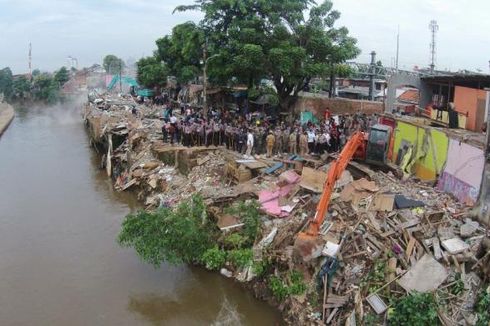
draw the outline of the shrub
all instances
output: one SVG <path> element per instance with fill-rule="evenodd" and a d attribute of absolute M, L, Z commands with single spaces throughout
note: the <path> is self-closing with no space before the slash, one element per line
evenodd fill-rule
<path fill-rule="evenodd" d="M 280 301 L 284 300 L 287 296 L 292 295 L 301 295 L 306 291 L 307 287 L 303 279 L 303 274 L 297 271 L 292 271 L 286 274 L 286 281 L 283 280 L 276 276 L 272 275 L 269 279 L 268 286 L 272 293 L 275 298 Z"/>
<path fill-rule="evenodd" d="M 389 317 L 389 325 L 404 325 L 408 326 L 417 325 L 439 325 L 437 306 L 432 294 L 428 293 L 413 293 L 402 298 L 396 301 L 393 307 L 393 310 Z"/>
<path fill-rule="evenodd" d="M 259 277 L 261 277 L 265 275 L 270 266 L 270 264 L 267 260 L 264 260 L 260 261 L 254 261 L 252 267 L 253 273 Z"/>
<path fill-rule="evenodd" d="M 298 295 L 303 294 L 306 290 L 306 285 L 303 280 L 304 278 L 303 274 L 297 271 L 293 271 L 289 273 L 290 286 L 289 287 L 289 293 L 293 295 Z"/>
<path fill-rule="evenodd" d="M 186 263 L 195 263 L 200 261 L 204 253 L 213 246 L 213 229 L 208 222 L 204 202 L 200 196 L 196 195 L 183 202 L 174 210 L 163 208 L 153 212 L 140 211 L 135 214 L 128 214 L 122 224 L 122 228 L 118 237 L 118 241 L 121 246 L 134 248 L 139 256 L 145 261 L 157 266 L 166 261 L 173 264 Z"/>
<path fill-rule="evenodd" d="M 487 291 L 482 291 L 478 297 L 477 302 L 475 306 L 475 311 L 477 314 L 478 318 L 477 322 L 477 326 L 486 326 L 490 325 L 490 286 L 489 288 L 488 286 Z"/>
<path fill-rule="evenodd" d="M 279 301 L 283 301 L 289 294 L 288 288 L 287 287 L 284 283 L 279 277 L 273 275 L 269 278 L 268 285 L 268 286 L 272 293 L 275 298 Z"/>
<path fill-rule="evenodd" d="M 202 261 L 206 268 L 210 270 L 218 270 L 225 264 L 226 260 L 226 253 L 225 251 L 220 249 L 216 246 L 215 247 L 207 250 L 204 253 L 202 257 Z"/>
<path fill-rule="evenodd" d="M 377 260 L 372 268 L 367 275 L 364 276 L 360 284 L 362 288 L 368 286 L 368 292 L 371 293 L 377 290 L 383 285 L 385 281 L 385 277 L 386 261 L 382 260 Z"/>
<path fill-rule="evenodd" d="M 242 235 L 238 233 L 234 233 L 229 235 L 224 239 L 225 246 L 235 249 L 240 249 L 247 241 L 247 239 L 242 236 Z"/>
<path fill-rule="evenodd" d="M 244 225 L 242 229 L 242 233 L 245 239 L 243 246 L 252 246 L 256 239 L 260 224 L 260 217 L 259 204 L 255 201 L 249 201 L 245 202 L 241 201 L 235 205 L 230 207 L 226 210 L 229 214 L 238 216 Z"/>
<path fill-rule="evenodd" d="M 253 253 L 251 249 L 236 249 L 228 252 L 228 258 L 235 268 L 242 268 L 250 266 L 252 263 L 253 257 Z"/>

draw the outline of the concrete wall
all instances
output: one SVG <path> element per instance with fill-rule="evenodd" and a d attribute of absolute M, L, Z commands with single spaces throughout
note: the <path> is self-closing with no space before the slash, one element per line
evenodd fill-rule
<path fill-rule="evenodd" d="M 327 106 L 333 114 L 348 114 L 361 113 L 372 114 L 376 113 L 381 114 L 384 110 L 384 105 L 382 102 L 378 102 L 358 100 L 354 100 L 339 98 L 328 98 L 323 96 L 311 94 L 311 95 L 300 96 L 296 102 L 294 108 L 294 112 L 299 114 L 301 112 L 306 111 L 310 111 L 319 118 L 323 117 Z"/>
<path fill-rule="evenodd" d="M 469 205 L 473 205 L 477 202 L 482 180 L 482 174 L 485 162 L 483 150 L 480 149 L 454 139 L 450 139 L 446 165 L 438 183 L 439 189 L 452 194 L 457 197 L 459 201 Z"/>
<path fill-rule="evenodd" d="M 396 90 L 403 87 L 407 86 L 416 87 L 419 91 L 419 108 L 425 108 L 431 101 L 431 91 L 429 87 L 423 82 L 418 74 L 414 73 L 400 71 L 399 73 L 391 75 L 388 79 L 388 86 L 386 102 L 385 109 L 386 112 L 392 112 L 396 108 L 395 104 L 397 99 L 396 94 Z"/>
<path fill-rule="evenodd" d="M 397 124 L 394 135 L 393 158 L 392 159 L 395 163 L 399 150 L 405 145 L 411 145 L 413 149 L 413 156 L 414 162 L 412 171 L 419 179 L 430 181 L 434 181 L 441 172 L 447 158 L 447 152 L 449 140 L 445 133 L 433 128 L 420 126 L 401 121 L 397 121 Z"/>
<path fill-rule="evenodd" d="M 466 129 L 474 131 L 480 131 L 485 118 L 485 113 L 486 91 L 477 89 L 458 86 L 455 86 L 454 101 L 455 106 L 455 110 L 463 114 L 467 114 L 468 116 L 466 120 Z"/>

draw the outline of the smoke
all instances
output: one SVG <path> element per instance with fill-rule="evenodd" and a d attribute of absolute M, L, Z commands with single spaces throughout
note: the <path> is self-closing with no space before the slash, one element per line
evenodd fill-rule
<path fill-rule="evenodd" d="M 35 105 L 20 109 L 17 112 L 17 116 L 21 119 L 28 116 L 36 116 L 35 123 L 35 127 L 48 127 L 61 126 L 76 125 L 82 123 L 82 109 L 87 100 L 87 95 L 79 95 L 77 96 L 73 96 L 62 102 L 47 106 L 48 105 Z M 30 121 L 32 124 L 33 120 Z"/>
<path fill-rule="evenodd" d="M 236 307 L 231 304 L 225 296 L 219 312 L 215 321 L 210 325 L 217 326 L 238 326 L 242 325 L 241 316 Z"/>

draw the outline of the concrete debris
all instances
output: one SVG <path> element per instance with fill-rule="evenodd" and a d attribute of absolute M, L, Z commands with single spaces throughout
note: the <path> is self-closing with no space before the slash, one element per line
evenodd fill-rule
<path fill-rule="evenodd" d="M 231 278 L 233 275 L 233 273 L 229 270 L 225 268 L 223 268 L 220 270 L 220 274 L 226 277 Z"/>
<path fill-rule="evenodd" d="M 398 283 L 408 292 L 416 291 L 419 292 L 428 292 L 436 290 L 446 279 L 448 276 L 448 271 L 430 255 L 424 255 L 403 277 L 398 280 Z"/>
<path fill-rule="evenodd" d="M 442 241 L 442 246 L 446 249 L 449 254 L 454 255 L 462 252 L 468 249 L 469 245 L 459 238 L 451 238 L 453 239 L 449 239 Z"/>

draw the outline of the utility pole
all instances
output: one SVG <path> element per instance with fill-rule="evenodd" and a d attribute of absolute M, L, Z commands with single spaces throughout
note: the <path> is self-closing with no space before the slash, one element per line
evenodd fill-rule
<path fill-rule="evenodd" d="M 399 26 L 398 24 L 397 42 L 396 57 L 396 64 L 395 62 L 396 71 L 398 74 L 399 64 L 399 44 L 400 38 L 399 40 L 400 35 L 400 31 Z"/>
<path fill-rule="evenodd" d="M 370 81 L 369 86 L 369 100 L 374 101 L 375 80 L 376 72 L 376 53 L 377 52 L 373 51 L 369 54 L 371 55 L 371 60 L 369 77 Z"/>
<path fill-rule="evenodd" d="M 431 32 L 431 40 L 430 49 L 431 55 L 430 72 L 434 74 L 435 66 L 436 46 L 436 34 L 439 29 L 439 26 L 435 20 L 431 20 L 430 24 L 429 25 L 429 29 Z"/>
<path fill-rule="evenodd" d="M 207 117 L 208 110 L 207 101 L 207 67 L 208 63 L 207 52 L 207 46 L 208 42 L 206 37 L 206 40 L 203 49 L 203 64 L 204 62 L 203 71 L 203 106 L 204 116 Z"/>

